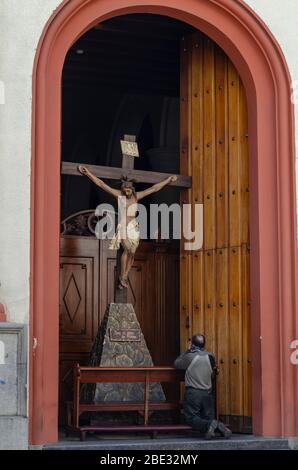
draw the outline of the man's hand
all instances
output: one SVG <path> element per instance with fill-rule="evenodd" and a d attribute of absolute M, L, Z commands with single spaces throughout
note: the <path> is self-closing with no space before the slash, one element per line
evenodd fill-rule
<path fill-rule="evenodd" d="M 172 175 L 160 182 L 155 184 L 149 188 L 143 191 L 139 192 L 137 192 L 137 199 L 138 201 L 143 198 L 151 194 L 159 191 L 172 182 L 174 182 L 177 180 L 177 176 L 176 175 Z"/>
<path fill-rule="evenodd" d="M 117 198 L 121 195 L 121 191 L 113 188 L 108 185 L 103 181 L 90 172 L 86 167 L 82 165 L 78 165 L 77 169 L 79 173 L 80 173 L 84 176 L 86 176 L 94 183 L 103 190 Z"/>
<path fill-rule="evenodd" d="M 88 176 L 90 173 L 88 169 L 84 166 L 83 165 L 79 165 L 77 168 L 79 172 L 83 175 Z"/>
<path fill-rule="evenodd" d="M 169 182 L 173 182 L 177 181 L 177 176 L 175 175 L 173 175 L 169 177 Z"/>

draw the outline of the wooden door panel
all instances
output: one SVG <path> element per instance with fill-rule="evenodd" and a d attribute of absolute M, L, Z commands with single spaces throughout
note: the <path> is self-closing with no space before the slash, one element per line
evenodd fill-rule
<path fill-rule="evenodd" d="M 191 130 L 191 134 L 190 138 L 191 144 L 191 156 L 190 160 L 191 172 L 193 179 L 192 192 L 192 202 L 196 202 L 203 203 L 204 191 L 204 173 L 203 159 L 204 149 L 204 128 L 201 124 L 203 121 L 203 108 L 200 103 L 203 98 L 204 93 L 203 70 L 201 66 L 203 59 L 203 49 L 201 46 L 202 38 L 200 33 L 195 33 L 193 41 L 189 40 L 189 47 L 191 50 L 191 89 L 190 96 L 192 113 L 191 114 L 191 122 L 189 126 Z M 185 131 L 182 127 L 181 132 L 181 137 Z M 190 64 L 186 64 L 184 68 Z M 181 86 L 183 86 L 183 82 L 181 82 Z M 190 110 L 188 108 L 188 115 Z"/>
<path fill-rule="evenodd" d="M 252 369 L 250 340 L 251 334 L 250 309 L 250 295 L 249 272 L 249 248 L 243 243 L 241 257 L 242 255 L 242 310 L 243 326 L 242 330 L 243 340 L 243 400 L 244 416 L 252 416 L 252 408 L 251 385 Z"/>
<path fill-rule="evenodd" d="M 204 250 L 215 248 L 216 244 L 216 215 L 215 211 L 216 207 L 215 194 L 215 131 L 215 95 L 214 72 L 215 68 L 214 59 L 214 43 L 204 36 L 201 45 L 203 52 L 202 62 L 203 72 L 203 122 L 200 124 L 203 125 L 204 138 L 203 157 L 204 158 L 203 169 L 204 207 L 204 227 L 207 227 L 204 231 Z M 201 106 L 200 101 L 197 106 Z M 197 109 L 193 112 L 197 113 Z"/>
<path fill-rule="evenodd" d="M 241 247 L 234 247 L 229 249 L 229 263 L 230 267 L 229 272 L 230 313 L 229 318 L 229 346 L 230 378 L 230 382 L 232 385 L 230 391 L 230 414 L 242 415 L 243 403 L 242 359 L 241 350 L 242 352 L 242 319 L 241 284 L 241 275 L 242 271 L 241 266 Z"/>
<path fill-rule="evenodd" d="M 62 425 L 67 423 L 66 414 L 66 401 L 73 401 L 73 367 L 75 363 L 79 363 L 82 365 L 88 365 L 89 357 L 89 353 L 84 353 L 75 352 L 71 353 L 60 353 L 59 364 L 59 424 Z"/>
<path fill-rule="evenodd" d="M 181 255 L 180 268 L 180 344 L 181 350 L 184 350 L 186 347 L 191 334 L 192 328 L 193 317 L 192 310 L 192 282 L 190 281 L 192 276 L 192 257 L 191 253 L 183 253 L 183 251 Z M 182 242 L 183 245 L 183 239 Z"/>
<path fill-rule="evenodd" d="M 240 85 L 239 80 L 239 76 L 233 64 L 229 61 L 228 64 L 228 106 L 229 110 L 228 114 L 229 130 L 229 218 L 230 224 L 229 242 L 230 246 L 239 246 L 241 243 L 241 224 L 242 220 L 241 215 L 241 197 L 240 193 L 241 177 L 241 172 L 240 168 L 241 162 L 240 147 L 239 143 L 240 139 L 239 126 L 239 89 Z"/>
<path fill-rule="evenodd" d="M 205 325 L 204 317 L 205 305 L 205 300 L 204 277 L 204 253 L 205 252 L 201 251 L 194 254 L 192 258 L 192 273 L 193 279 L 197 279 L 193 284 L 193 300 L 194 304 L 192 320 L 192 327 L 193 331 L 204 331 Z"/>
<path fill-rule="evenodd" d="M 220 413 L 233 423 L 242 423 L 238 430 L 245 424 L 246 431 L 251 413 L 251 370 L 250 347 L 249 282 L 249 182 L 247 118 L 247 107 L 245 91 L 237 70 L 223 51 L 212 40 L 197 32 L 184 38 L 181 44 L 181 123 L 180 128 L 181 142 L 180 171 L 192 175 L 192 188 L 182 193 L 181 202 L 204 203 L 203 248 L 198 251 L 188 252 L 184 250 L 184 239 L 181 244 L 180 279 L 180 326 L 181 350 L 185 349 L 189 337 L 200 330 L 207 335 L 207 348 L 213 350 L 216 354 L 220 369 L 219 382 L 219 395 Z"/>
<path fill-rule="evenodd" d="M 242 230 L 241 237 L 241 242 L 244 244 L 249 244 L 249 169 L 248 146 L 248 117 L 246 96 L 244 87 L 240 81 L 239 96 L 239 130 L 240 134 L 239 139 L 239 147 L 241 162 L 240 184 L 241 194 L 241 200 L 239 201 L 241 209 L 241 226 Z"/>
<path fill-rule="evenodd" d="M 220 373 L 219 401 L 222 415 L 228 415 L 230 412 L 230 384 L 229 371 L 230 367 L 229 360 L 229 309 L 229 294 L 228 275 L 229 257 L 228 248 L 221 248 L 216 250 L 216 270 L 217 286 L 216 290 L 217 294 L 217 304 L 216 327 L 217 338 L 216 339 L 216 350 L 215 350 Z"/>
<path fill-rule="evenodd" d="M 62 342 L 69 341 L 75 345 L 76 350 L 78 350 L 79 342 L 92 341 L 92 299 L 93 277 L 93 263 L 91 259 L 81 257 L 73 258 L 62 256 L 60 262 L 60 337 Z"/>
<path fill-rule="evenodd" d="M 211 351 L 215 351 L 216 341 L 215 327 L 216 311 L 216 259 L 215 250 L 209 250 L 203 252 L 204 266 L 204 289 L 205 293 L 204 326 L 204 330 L 207 340 L 206 347 Z"/>
<path fill-rule="evenodd" d="M 169 254 L 156 252 L 152 258 L 154 269 L 155 287 L 155 309 L 149 310 L 147 320 L 147 330 L 151 329 L 151 342 L 157 363 L 161 365 L 172 365 L 177 356 L 180 347 L 179 340 L 179 304 L 178 297 L 179 275 L 179 256 L 176 254 Z M 161 342 L 160 338 L 165 338 Z M 160 335 L 158 338 L 157 331 Z"/>
<path fill-rule="evenodd" d="M 76 361 L 84 365 L 88 363 L 91 347 L 99 326 L 98 301 L 99 266 L 99 241 L 93 238 L 68 236 L 62 236 L 60 244 L 60 333 L 59 340 L 60 344 L 59 365 L 59 422 L 63 425 L 66 421 L 66 401 L 71 400 L 73 396 L 72 391 L 72 369 Z"/>
<path fill-rule="evenodd" d="M 216 66 L 215 73 L 215 92 L 216 114 L 215 120 L 216 160 L 216 248 L 229 246 L 229 191 L 228 187 L 229 177 L 228 139 L 228 124 L 227 120 L 228 114 L 227 89 L 228 78 L 227 77 L 227 58 L 217 46 L 215 52 L 215 62 Z"/>

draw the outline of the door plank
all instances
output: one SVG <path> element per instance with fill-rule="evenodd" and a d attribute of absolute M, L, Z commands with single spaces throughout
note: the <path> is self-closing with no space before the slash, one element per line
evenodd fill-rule
<path fill-rule="evenodd" d="M 217 295 L 216 331 L 217 336 L 216 338 L 217 344 L 216 355 L 220 373 L 218 377 L 220 411 L 222 415 L 230 415 L 230 385 L 229 376 L 230 372 L 229 355 L 229 342 L 230 338 L 229 317 L 229 300 L 228 271 L 229 267 L 228 248 L 220 248 L 216 250 L 216 273 Z"/>
<path fill-rule="evenodd" d="M 216 257 L 215 250 L 208 250 L 204 252 L 204 279 L 205 301 L 205 318 L 204 325 L 205 323 L 205 328 L 204 332 L 206 336 L 206 348 L 210 351 L 215 351 L 216 347 L 216 333 L 215 329 L 216 309 Z"/>
<path fill-rule="evenodd" d="M 229 215 L 229 202 L 228 183 L 229 179 L 228 140 L 228 113 L 227 90 L 227 58 L 217 46 L 215 52 L 215 64 L 216 68 L 215 72 L 216 102 L 216 121 L 215 125 L 216 139 L 216 248 L 228 246 L 229 240 L 229 225 L 228 221 Z"/>
<path fill-rule="evenodd" d="M 243 391 L 242 368 L 242 328 L 243 324 L 242 313 L 242 282 L 241 275 L 242 271 L 241 260 L 241 247 L 229 248 L 229 293 L 230 297 L 229 328 L 230 335 L 229 340 L 230 359 L 229 357 L 230 367 L 230 410 L 231 414 L 240 415 L 243 413 Z"/>
<path fill-rule="evenodd" d="M 203 121 L 204 143 L 204 179 L 203 183 L 204 187 L 204 250 L 214 249 L 216 246 L 216 222 L 215 211 L 216 207 L 215 198 L 215 115 L 215 77 L 214 70 L 215 66 L 214 61 L 214 43 L 208 38 L 204 37 L 203 41 L 204 47 L 202 68 L 203 66 Z"/>
<path fill-rule="evenodd" d="M 239 76 L 233 64 L 229 61 L 228 68 L 228 100 L 229 112 L 228 116 L 229 136 L 229 203 L 230 237 L 230 246 L 239 246 L 241 243 L 241 200 L 240 189 L 241 191 L 240 180 L 241 173 L 240 164 L 241 160 L 240 157 L 239 114 Z"/>

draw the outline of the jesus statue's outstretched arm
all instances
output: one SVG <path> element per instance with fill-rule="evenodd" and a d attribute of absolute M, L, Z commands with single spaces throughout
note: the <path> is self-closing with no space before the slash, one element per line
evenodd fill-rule
<path fill-rule="evenodd" d="M 82 175 L 86 176 L 98 186 L 106 192 L 112 195 L 117 198 L 117 197 L 121 195 L 121 191 L 115 189 L 111 187 L 105 183 L 99 178 L 92 174 L 87 168 L 82 165 L 78 165 L 78 170 Z"/>
<path fill-rule="evenodd" d="M 159 191 L 167 185 L 171 183 L 171 182 L 175 182 L 177 180 L 177 176 L 173 175 L 171 176 L 170 176 L 164 180 L 158 183 L 157 183 L 143 191 L 137 192 L 136 195 L 138 201 L 143 198 L 151 194 Z"/>

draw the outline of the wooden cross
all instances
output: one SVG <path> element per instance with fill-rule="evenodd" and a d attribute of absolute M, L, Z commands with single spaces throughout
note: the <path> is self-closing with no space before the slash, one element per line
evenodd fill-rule
<path fill-rule="evenodd" d="M 124 139 L 121 143 L 122 151 L 122 167 L 120 168 L 105 166 L 88 165 L 81 164 L 86 167 L 97 177 L 115 180 L 121 180 L 124 178 L 133 179 L 136 183 L 140 182 L 154 184 L 159 182 L 172 175 L 170 174 L 157 172 L 138 170 L 134 170 L 134 158 L 138 156 L 136 141 L 136 136 L 128 135 L 124 135 Z M 127 303 L 127 289 L 120 290 L 118 287 L 118 280 L 120 272 L 120 261 L 122 253 L 122 250 L 117 250 L 116 273 L 115 296 L 115 303 Z M 80 172 L 77 169 L 80 163 L 62 162 L 61 173 L 65 175 L 81 176 Z M 191 176 L 177 175 L 177 180 L 169 185 L 183 188 L 191 188 Z M 136 145 L 129 145 L 134 143 Z"/>

